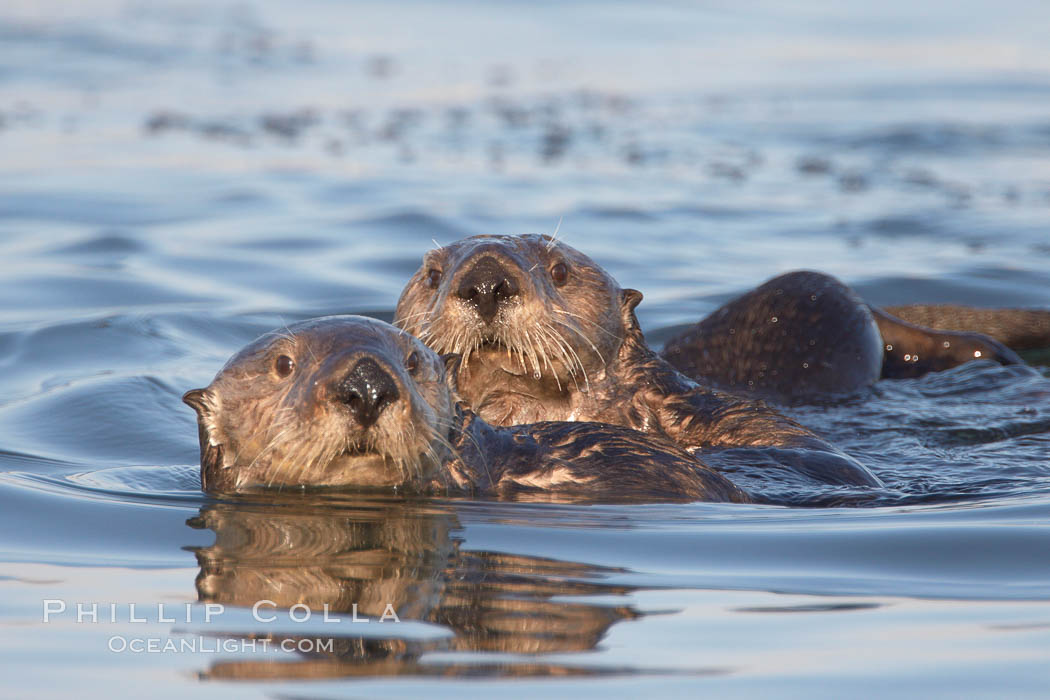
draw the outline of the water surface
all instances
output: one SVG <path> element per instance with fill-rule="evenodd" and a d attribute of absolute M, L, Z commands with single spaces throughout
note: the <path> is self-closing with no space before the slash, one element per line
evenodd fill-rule
<path fill-rule="evenodd" d="M 475 233 L 556 232 L 646 295 L 639 316 L 654 346 L 731 297 L 785 270 L 813 267 L 840 276 L 873 303 L 945 302 L 1050 308 L 1050 66 L 1044 3 L 750 3 L 405 3 L 260 3 L 16 2 L 0 8 L 0 515 L 4 690 L 14 697 L 121 694 L 172 697 L 502 696 L 781 695 L 1043 696 L 1050 676 L 1050 369 L 975 363 L 917 380 L 887 382 L 845 402 L 789 408 L 791 414 L 873 467 L 889 488 L 850 507 L 797 508 L 713 505 L 578 506 L 364 497 L 213 501 L 198 491 L 196 428 L 181 393 L 206 384 L 233 351 L 270 328 L 324 313 L 365 313 L 389 320 L 400 289 L 429 247 Z M 112 652 L 114 638 L 195 641 L 196 652 Z M 344 621 L 292 623 L 286 609 L 298 602 L 329 609 Z M 260 651 L 261 640 L 331 640 L 324 652 Z M 249 607 L 265 598 L 281 613 L 275 623 L 254 620 Z M 77 603 L 100 603 L 99 622 L 75 622 Z M 44 600 L 65 600 L 70 610 L 43 623 Z M 212 652 L 201 640 L 257 643 Z M 215 621 L 201 621 L 208 603 L 227 606 Z M 403 621 L 377 622 L 388 602 Z M 348 621 L 354 604 L 369 623 Z"/>

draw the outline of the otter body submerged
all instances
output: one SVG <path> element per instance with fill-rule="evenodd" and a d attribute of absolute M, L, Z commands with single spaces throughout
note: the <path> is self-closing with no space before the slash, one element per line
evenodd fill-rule
<path fill-rule="evenodd" d="M 779 448 L 769 455 L 791 456 L 783 466 L 816 483 L 879 486 L 879 479 L 858 462 L 764 403 L 720 391 L 685 377 L 646 345 L 634 311 L 642 296 L 639 291 L 621 288 L 597 263 L 575 249 L 545 236 L 475 236 L 426 253 L 421 267 L 405 287 L 396 309 L 395 324 L 414 334 L 439 352 L 460 353 L 464 359 L 459 381 L 462 396 L 474 411 L 490 423 L 509 425 L 540 420 L 595 421 L 620 425 L 672 440 L 691 453 L 738 448 Z"/>
<path fill-rule="evenodd" d="M 778 477 L 834 485 L 879 486 L 882 482 L 861 464 L 764 403 L 714 389 L 681 373 L 718 385 L 775 395 L 849 392 L 885 376 L 910 376 L 982 356 L 1006 363 L 1021 361 L 1008 348 L 980 334 L 932 330 L 915 326 L 865 304 L 845 285 L 821 273 L 789 273 L 734 301 L 667 345 L 662 358 L 646 346 L 634 312 L 642 293 L 620 287 L 599 265 L 572 248 L 545 236 L 477 236 L 429 252 L 399 299 L 394 322 L 420 339 L 381 322 L 359 317 L 327 317 L 264 336 L 233 357 L 207 389 L 188 392 L 184 399 L 198 411 L 203 486 L 210 491 L 228 492 L 263 486 L 313 486 L 405 488 L 417 491 L 611 500 L 750 500 L 709 464 L 731 475 L 749 468 Z"/>
<path fill-rule="evenodd" d="M 588 423 L 543 422 L 506 428 L 490 425 L 456 402 L 457 355 L 440 357 L 414 337 L 378 320 L 352 316 L 335 316 L 306 321 L 263 336 L 232 357 L 208 388 L 189 391 L 183 399 L 197 411 L 200 437 L 202 486 L 211 492 L 228 493 L 263 487 L 381 487 L 442 494 L 462 493 L 506 497 L 547 497 L 574 500 L 749 501 L 748 496 L 676 445 L 622 427 Z"/>
<path fill-rule="evenodd" d="M 685 375 L 730 389 L 751 392 L 767 398 L 790 401 L 832 394 L 851 394 L 866 388 L 881 378 L 906 378 L 946 369 L 980 358 L 1007 364 L 1022 363 L 1020 357 L 997 339 L 958 326 L 958 330 L 936 329 L 916 325 L 866 303 L 850 288 L 831 276 L 819 272 L 799 271 L 783 274 L 734 299 L 666 343 L 661 355 Z M 995 318 L 1039 318 L 1039 313 L 1000 310 Z M 1033 337 L 1014 332 L 1007 338 L 1034 342 Z M 899 307 L 894 310 L 909 316 L 911 307 Z M 946 313 L 936 317 L 944 326 Z"/>

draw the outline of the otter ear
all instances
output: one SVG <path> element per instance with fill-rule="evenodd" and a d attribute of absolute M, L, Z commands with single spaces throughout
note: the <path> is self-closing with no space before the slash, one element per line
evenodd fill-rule
<path fill-rule="evenodd" d="M 634 310 L 643 299 L 643 295 L 640 291 L 633 289 L 623 289 L 621 292 L 621 314 L 625 330 L 629 333 L 639 331 L 640 325 L 634 312 Z"/>
<path fill-rule="evenodd" d="M 224 449 L 217 436 L 212 434 L 214 425 L 213 414 L 212 395 L 207 388 L 188 391 L 183 395 L 182 400 L 196 411 L 198 419 L 198 433 L 200 448 L 200 457 L 202 486 L 205 491 L 216 490 L 216 475 L 224 466 Z"/>
<path fill-rule="evenodd" d="M 621 305 L 628 311 L 633 311 L 643 299 L 643 293 L 637 290 L 628 288 L 621 291 Z"/>
<path fill-rule="evenodd" d="M 458 373 L 462 363 L 462 355 L 458 353 L 447 353 L 440 356 L 445 366 L 445 377 L 446 383 L 451 390 L 457 395 L 459 394 L 458 377 Z"/>
<path fill-rule="evenodd" d="M 199 417 L 203 417 L 210 414 L 211 409 L 208 403 L 209 394 L 207 389 L 194 389 L 185 393 L 182 398 L 183 402 L 188 405 L 196 411 Z"/>

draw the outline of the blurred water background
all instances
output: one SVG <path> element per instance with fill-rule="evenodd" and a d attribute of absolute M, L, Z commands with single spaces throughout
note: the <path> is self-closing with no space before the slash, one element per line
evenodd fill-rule
<path fill-rule="evenodd" d="M 302 503 L 215 503 L 197 490 L 197 431 L 181 392 L 207 383 L 230 354 L 262 331 L 313 315 L 354 312 L 390 319 L 398 293 L 427 248 L 475 233 L 555 232 L 646 295 L 639 314 L 652 344 L 776 273 L 805 267 L 836 274 L 876 304 L 927 302 L 1050 308 L 1050 11 L 1045 2 L 548 2 L 178 2 L 6 0 L 0 10 L 0 634 L 6 696 L 282 697 L 645 696 L 1045 696 L 1050 670 L 1050 375 L 1043 360 L 1010 369 L 979 362 L 918 380 L 886 382 L 850 402 L 793 408 L 791 413 L 873 467 L 894 494 L 865 508 L 797 509 L 709 505 L 593 507 L 352 498 Z M 138 653 L 112 651 L 113 638 L 244 640 L 283 636 L 335 640 L 325 653 Z M 244 606 L 261 599 L 380 614 L 386 601 L 398 604 L 405 622 L 275 627 L 253 621 Z M 116 622 L 78 623 L 70 613 L 42 622 L 44 599 L 120 604 Z M 227 604 L 223 625 L 159 621 L 156 604 Z M 126 606 L 133 601 L 152 619 L 133 624 Z"/>

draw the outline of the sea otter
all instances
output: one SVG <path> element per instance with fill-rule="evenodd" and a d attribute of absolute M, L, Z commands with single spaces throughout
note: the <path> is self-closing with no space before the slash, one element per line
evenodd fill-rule
<path fill-rule="evenodd" d="M 183 398 L 198 414 L 202 486 L 209 492 L 234 493 L 261 487 L 343 487 L 396 489 L 420 493 L 492 495 L 505 498 L 538 496 L 569 500 L 626 501 L 750 501 L 749 497 L 725 478 L 670 442 L 621 427 L 588 423 L 544 422 L 505 428 L 490 425 L 456 401 L 457 355 L 441 357 L 412 336 L 382 321 L 356 316 L 332 316 L 302 322 L 264 335 L 234 355 L 207 388 L 188 391 Z"/>
<path fill-rule="evenodd" d="M 405 287 L 397 305 L 394 322 L 441 353 L 458 353 L 463 357 L 459 380 L 460 393 L 475 413 L 493 424 L 508 425 L 544 420 L 601 422 L 621 425 L 672 440 L 694 454 L 703 449 L 707 462 L 711 449 L 747 448 L 754 459 L 753 448 L 765 448 L 764 459 L 822 483 L 875 486 L 881 483 L 868 469 L 803 427 L 759 401 L 719 391 L 686 377 L 646 345 L 634 311 L 643 294 L 622 287 L 593 260 L 562 242 L 541 235 L 503 236 L 488 235 L 469 238 L 426 252 L 422 265 Z"/>

